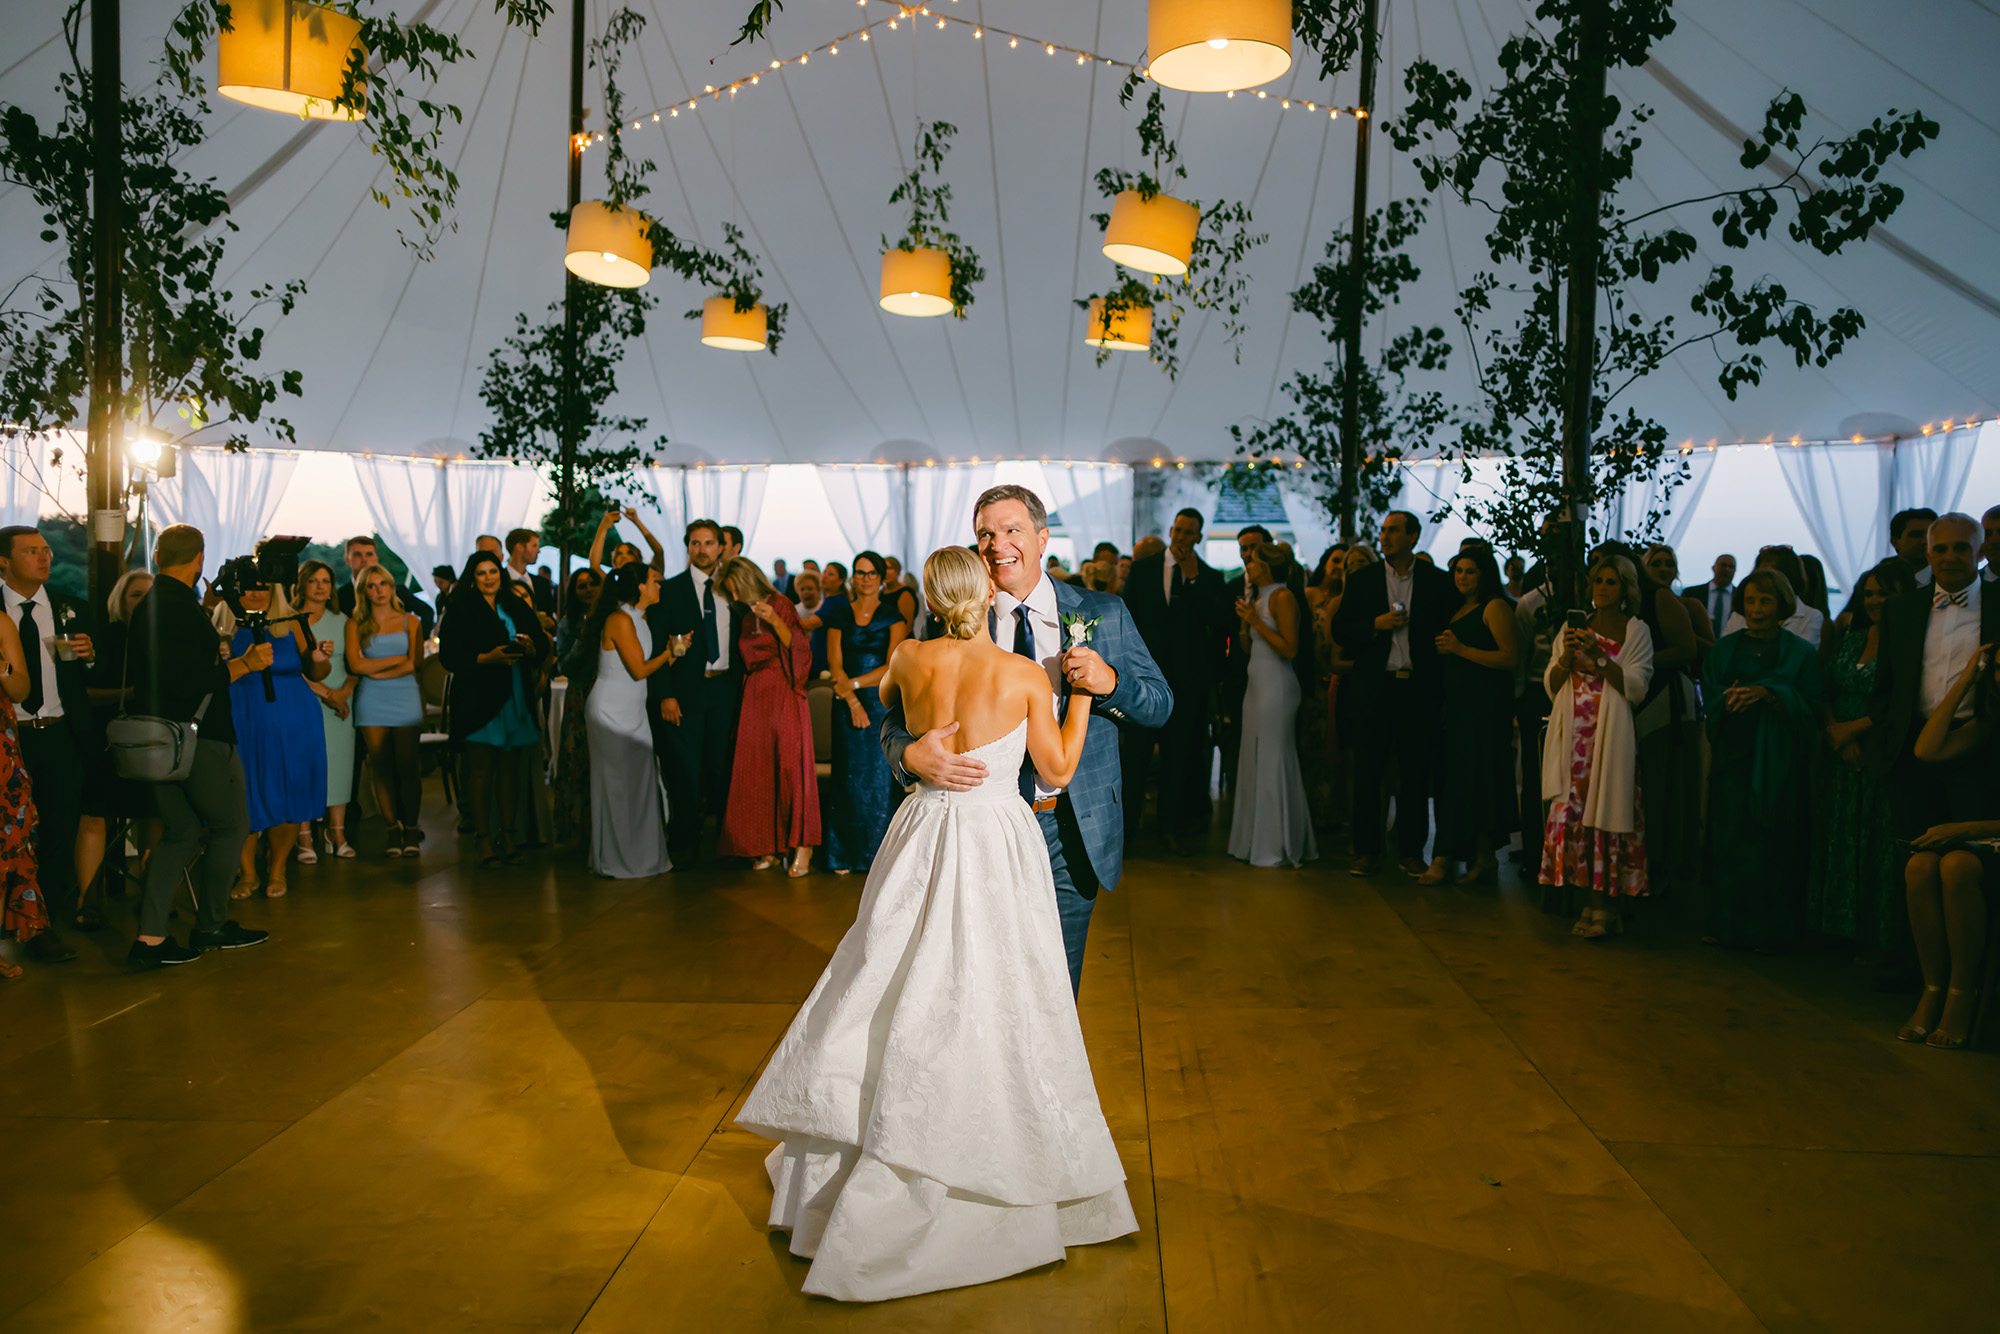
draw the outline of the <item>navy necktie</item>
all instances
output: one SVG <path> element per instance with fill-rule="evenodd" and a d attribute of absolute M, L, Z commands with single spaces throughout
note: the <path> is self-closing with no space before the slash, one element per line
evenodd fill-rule
<path fill-rule="evenodd" d="M 717 661 L 720 655 L 719 621 L 715 601 L 713 584 L 712 580 L 706 583 L 704 588 L 703 605 L 706 656 L 704 660 L 705 664 Z"/>
<path fill-rule="evenodd" d="M 1037 661 L 1032 632 L 1028 618 L 1028 608 L 1023 604 L 1015 609 L 1016 624 L 1013 651 L 1033 661 Z M 1032 805 L 1035 800 L 1036 777 L 1032 759 L 1024 757 L 1019 777 L 1019 789 L 1023 799 Z"/>
<path fill-rule="evenodd" d="M 19 625 L 19 637 L 22 645 L 29 688 L 22 704 L 25 713 L 32 716 L 39 713 L 45 701 L 42 665 L 42 649 L 41 636 L 35 620 L 36 603 L 30 599 L 22 604 Z"/>

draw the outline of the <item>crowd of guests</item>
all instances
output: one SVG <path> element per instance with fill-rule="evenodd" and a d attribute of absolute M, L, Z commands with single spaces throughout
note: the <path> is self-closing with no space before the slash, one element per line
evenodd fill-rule
<path fill-rule="evenodd" d="M 1920 969 L 1923 998 L 1899 1037 L 1949 1047 L 1964 1043 L 1977 1008 L 2000 799 L 1990 747 L 2000 707 L 1997 507 L 1980 519 L 1913 509 L 1894 517 L 1891 553 L 1834 609 L 1820 562 L 1782 546 L 1764 547 L 1740 581 L 1733 555 L 1687 586 L 1671 547 L 1599 544 L 1573 579 L 1560 561 L 1530 564 L 1471 538 L 1442 566 L 1425 551 L 1417 515 L 1386 515 L 1375 543 L 1335 544 L 1310 567 L 1256 524 L 1236 533 L 1239 573 L 1210 566 L 1199 510 L 1124 553 L 1103 542 L 1073 572 L 1052 560 L 1046 574 L 1122 598 L 1175 696 L 1165 725 L 1120 734 L 1128 835 L 1153 811 L 1168 849 L 1199 850 L 1217 791 L 1231 799 L 1226 852 L 1254 866 L 1299 866 L 1344 840 L 1357 876 L 1399 868 L 1422 884 L 1493 882 L 1509 846 L 1551 911 L 1575 911 L 1579 937 L 1618 934 L 1636 899 L 1699 892 L 1705 937 L 1718 945 L 1773 952 L 1812 938 L 1850 942 L 1884 969 Z M 33 528 L 0 529 L 0 863 L 8 931 L 36 962 L 74 957 L 61 932 L 104 928 L 99 883 L 110 828 L 140 849 L 139 962 L 171 963 L 262 938 L 226 919 L 227 899 L 288 893 L 292 866 L 354 856 L 362 759 L 387 858 L 421 853 L 424 734 L 446 741 L 460 824 L 483 867 L 519 864 L 542 836 L 534 811 L 547 773 L 555 839 L 583 849 L 599 875 L 636 878 L 699 865 L 711 817 L 716 855 L 798 875 L 866 873 L 903 792 L 881 751 L 879 680 L 900 643 L 929 629 L 920 590 L 894 555 L 765 568 L 743 555 L 740 530 L 698 519 L 682 535 L 686 568 L 667 578 L 665 546 L 628 510 L 604 514 L 587 563 L 556 589 L 530 529 L 481 539 L 461 569 L 434 571 L 435 608 L 383 568 L 372 538 L 347 543 L 344 572 L 307 560 L 292 581 L 247 587 L 232 606 L 206 580 L 199 532 L 166 529 L 150 572 L 128 572 L 96 618 L 48 590 L 50 548 Z M 200 720 L 199 757 L 186 782 L 149 785 L 116 777 L 102 724 L 118 711 Z M 184 950 L 164 930 L 175 883 L 206 840 L 196 928 Z M 565 699 L 557 734 L 544 738 L 554 683 Z M 622 520 L 646 543 L 608 542 Z M 815 698 L 831 744 L 814 745 Z"/>

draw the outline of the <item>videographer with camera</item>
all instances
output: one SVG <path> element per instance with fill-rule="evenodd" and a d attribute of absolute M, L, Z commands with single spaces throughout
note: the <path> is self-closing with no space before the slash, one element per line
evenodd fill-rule
<path fill-rule="evenodd" d="M 268 850 L 265 891 L 268 898 L 286 895 L 288 861 L 298 846 L 298 829 L 324 814 L 328 803 L 325 735 L 317 702 L 306 682 L 323 679 L 330 671 L 331 642 L 315 642 L 288 603 L 286 589 L 296 581 L 297 556 L 305 539 L 272 537 L 260 542 L 257 555 L 226 561 L 216 579 L 225 601 L 214 613 L 217 631 L 229 640 L 229 653 L 238 655 L 263 644 L 272 650 L 271 666 L 231 684 L 229 708 L 244 769 L 252 838 L 245 843 L 232 897 L 249 898 L 258 889 L 255 834 L 264 834 Z"/>
<path fill-rule="evenodd" d="M 497 556 L 483 551 L 472 556 L 453 591 L 440 632 L 440 656 L 452 679 L 448 708 L 448 730 L 453 741 L 465 743 L 468 760 L 467 806 L 486 847 L 481 865 L 519 864 L 510 826 L 518 808 L 523 749 L 540 746 L 541 729 L 531 702 L 540 695 L 541 677 L 551 658 L 551 646 L 528 599 L 519 593 Z"/>
<path fill-rule="evenodd" d="M 139 913 L 138 937 L 127 957 L 130 962 L 162 966 L 190 963 L 208 948 L 232 949 L 262 944 L 269 933 L 242 927 L 225 916 L 241 850 L 250 828 L 246 779 L 228 699 L 232 682 L 270 668 L 275 658 L 270 643 L 252 644 L 237 657 L 229 657 L 195 590 L 203 571 L 206 541 L 192 525 L 172 525 L 160 531 L 153 554 L 158 578 L 132 615 L 129 633 L 131 713 L 196 726 L 193 765 L 182 780 L 157 782 L 154 789 L 165 830 L 147 866 Z M 180 879 L 199 850 L 206 829 L 208 845 L 196 901 L 197 923 L 185 948 L 168 935 L 168 919 Z"/>

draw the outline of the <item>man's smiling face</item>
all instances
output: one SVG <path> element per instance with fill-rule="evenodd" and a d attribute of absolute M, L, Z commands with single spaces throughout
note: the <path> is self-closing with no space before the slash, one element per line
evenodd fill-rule
<path fill-rule="evenodd" d="M 1018 599 L 1032 591 L 1041 576 L 1041 568 L 1049 533 L 1046 528 L 1036 529 L 1026 504 L 1018 500 L 1008 499 L 992 502 L 975 515 L 975 529 L 979 553 L 986 563 L 995 585 Z"/>

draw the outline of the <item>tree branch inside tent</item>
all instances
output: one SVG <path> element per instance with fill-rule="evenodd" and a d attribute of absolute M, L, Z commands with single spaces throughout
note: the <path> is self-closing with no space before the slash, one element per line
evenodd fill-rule
<path fill-rule="evenodd" d="M 1680 210 L 1708 210 L 1712 245 L 1743 251 L 1769 240 L 1781 219 L 1788 238 L 1831 258 L 1895 214 L 1904 192 L 1881 174 L 1937 137 L 1938 126 L 1920 113 L 1890 111 L 1844 140 L 1815 139 L 1805 133 L 1805 101 L 1787 89 L 1770 101 L 1759 134 L 1745 141 L 1739 161 L 1745 172 L 1762 169 L 1781 151 L 1794 163 L 1779 175 L 1626 214 L 1619 196 L 1633 181 L 1650 109 L 1608 95 L 1598 117 L 1606 129 L 1593 165 L 1601 193 L 1590 487 L 1593 495 L 1612 495 L 1660 473 L 1653 511 L 1629 537 L 1654 534 L 1684 468 L 1668 447 L 1666 427 L 1615 401 L 1683 351 L 1701 344 L 1717 350 L 1716 384 L 1732 399 L 1767 371 L 1762 348 L 1775 341 L 1800 366 L 1825 366 L 1862 332 L 1865 318 L 1851 306 L 1822 312 L 1767 275 L 1719 263 L 1682 298 L 1699 325 L 1687 331 L 1673 314 L 1651 318 L 1638 310 L 1638 296 L 1698 257 L 1703 240 L 1670 217 Z M 1535 11 L 1542 30 L 1510 36 L 1498 52 L 1501 76 L 1476 105 L 1466 77 L 1422 58 L 1405 70 L 1406 110 L 1387 130 L 1398 149 L 1413 154 L 1426 186 L 1488 210 L 1483 227 L 1489 262 L 1459 293 L 1455 311 L 1474 351 L 1481 404 L 1452 412 L 1451 451 L 1460 457 L 1499 456 L 1499 477 L 1491 492 L 1460 490 L 1455 507 L 1498 540 L 1523 550 L 1539 548 L 1545 514 L 1564 505 L 1562 406 L 1569 394 L 1563 313 L 1574 238 L 1569 222 L 1579 178 L 1570 96 L 1583 0 L 1540 0 Z M 1609 63 L 1636 69 L 1674 26 L 1669 0 L 1630 0 L 1607 8 Z"/>
<path fill-rule="evenodd" d="M 909 204 L 910 220 L 899 238 L 893 244 L 885 233 L 882 238 L 882 251 L 932 249 L 944 253 L 949 260 L 951 315 L 962 320 L 974 299 L 974 289 L 986 276 L 978 254 L 949 226 L 950 184 L 942 179 L 943 165 L 957 128 L 946 122 L 938 121 L 919 127 L 912 169 L 898 184 L 887 200 L 892 205 Z"/>

